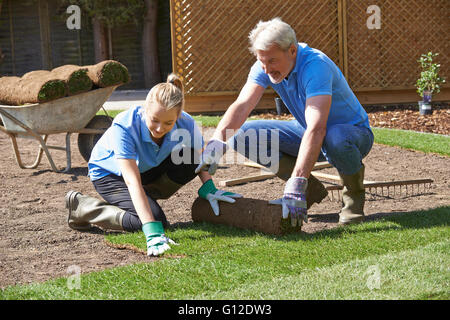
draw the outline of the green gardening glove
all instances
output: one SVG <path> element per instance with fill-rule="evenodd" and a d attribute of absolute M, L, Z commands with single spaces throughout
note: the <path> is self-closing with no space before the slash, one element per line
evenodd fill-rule
<path fill-rule="evenodd" d="M 169 243 L 172 244 L 176 244 L 174 241 L 165 236 L 164 231 L 163 225 L 160 221 L 150 222 L 146 223 L 141 227 L 144 233 L 147 241 L 147 256 L 156 256 L 160 255 L 166 251 L 170 249 Z"/>
<path fill-rule="evenodd" d="M 219 214 L 219 206 L 218 201 L 223 201 L 231 203 L 235 203 L 235 198 L 242 198 L 241 194 L 234 193 L 221 190 L 217 190 L 211 178 L 210 180 L 206 181 L 198 191 L 200 197 L 209 201 L 215 215 L 218 216 Z"/>

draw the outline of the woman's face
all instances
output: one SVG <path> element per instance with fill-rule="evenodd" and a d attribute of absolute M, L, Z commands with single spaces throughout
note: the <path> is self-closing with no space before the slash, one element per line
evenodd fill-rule
<path fill-rule="evenodd" d="M 172 129 L 176 122 L 178 118 L 179 114 L 179 108 L 174 108 L 167 110 L 159 105 L 157 104 L 152 104 L 146 111 L 146 122 L 152 138 L 156 142 L 161 142 L 165 135 Z"/>

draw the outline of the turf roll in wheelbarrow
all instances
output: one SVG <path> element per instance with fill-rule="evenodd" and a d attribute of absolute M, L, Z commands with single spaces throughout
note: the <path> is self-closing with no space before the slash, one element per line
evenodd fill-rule
<path fill-rule="evenodd" d="M 74 65 L 65 65 L 54 69 L 51 72 L 58 78 L 62 80 L 66 81 L 68 90 L 68 95 L 75 95 L 81 93 L 86 92 L 92 89 L 93 85 L 92 81 L 88 75 L 88 70 L 87 68 Z"/>
<path fill-rule="evenodd" d="M 69 96 L 74 95 L 81 93 L 86 92 L 92 89 L 93 85 L 92 80 L 88 77 L 88 68 L 74 65 L 64 65 L 54 69 L 50 71 L 44 70 L 38 70 L 29 72 L 23 75 L 22 79 L 36 79 L 43 76 L 48 76 L 50 75 L 56 79 L 60 80 L 65 82 L 67 87 L 67 93 Z"/>
<path fill-rule="evenodd" d="M 216 216 L 213 212 L 211 207 L 208 201 L 201 198 L 197 198 L 192 205 L 192 218 L 194 222 L 207 222 L 217 224 L 221 224 L 239 228 L 261 232 L 267 234 L 282 235 L 301 231 L 301 226 L 292 227 L 289 219 L 282 219 L 282 212 L 281 205 L 273 205 L 268 203 L 268 201 L 249 198 L 244 198 L 236 199 L 236 202 L 232 204 L 224 202 L 220 202 L 220 215 Z"/>
<path fill-rule="evenodd" d="M 124 65 L 117 61 L 111 60 L 106 60 L 101 62 L 94 65 L 86 66 L 89 69 L 88 74 L 94 84 L 98 87 L 106 87 L 116 85 L 125 84 L 130 81 L 130 76 L 127 69 Z"/>
<path fill-rule="evenodd" d="M 67 87 L 65 82 L 56 78 L 50 72 L 42 72 L 39 77 L 19 78 L 21 77 L 4 77 L 0 78 L 0 104 L 18 106 L 28 103 L 34 104 L 35 103 L 41 103 L 65 97 L 67 93 Z"/>

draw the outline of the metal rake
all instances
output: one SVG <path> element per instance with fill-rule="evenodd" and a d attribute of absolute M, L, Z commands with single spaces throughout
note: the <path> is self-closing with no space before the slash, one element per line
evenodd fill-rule
<path fill-rule="evenodd" d="M 431 185 L 434 181 L 431 179 L 416 179 L 412 180 L 386 181 L 382 182 L 370 181 L 364 182 L 364 187 L 367 191 L 365 192 L 370 196 L 367 200 L 390 199 L 411 197 L 430 193 Z M 329 197 L 331 201 L 342 201 L 342 193 L 343 185 L 333 185 L 325 187 L 329 192 Z"/>

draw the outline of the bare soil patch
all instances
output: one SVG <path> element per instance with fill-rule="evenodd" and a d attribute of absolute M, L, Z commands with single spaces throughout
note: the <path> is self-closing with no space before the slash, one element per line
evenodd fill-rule
<path fill-rule="evenodd" d="M 0 133 L 0 149 L 2 154 L 0 164 L 0 287 L 11 285 L 44 281 L 55 277 L 68 276 L 68 266 L 78 265 L 83 273 L 139 262 L 147 262 L 159 258 L 150 258 L 129 250 L 119 250 L 105 245 L 103 232 L 80 232 L 70 229 L 67 224 L 67 211 L 64 207 L 64 197 L 67 191 L 74 190 L 93 196 L 98 196 L 87 176 L 87 165 L 79 153 L 76 143 L 76 134 L 72 138 L 72 170 L 65 174 L 52 172 L 45 158 L 36 170 L 22 170 L 16 164 L 9 137 Z M 428 194 L 391 199 L 379 198 L 375 201 L 366 201 L 366 213 L 371 220 L 399 212 L 429 209 L 450 204 L 450 159 L 446 157 L 379 145 L 375 145 L 365 161 L 366 167 L 366 179 L 384 181 L 421 178 L 430 178 L 434 181 Z M 197 178 L 180 190 L 170 199 L 160 201 L 170 223 L 174 225 L 191 222 L 191 207 L 197 196 L 197 191 L 201 184 Z M 313 205 L 309 212 L 310 222 L 303 227 L 304 232 L 311 233 L 337 226 L 340 204 L 326 199 L 322 203 Z M 268 180 L 230 187 L 228 190 L 240 193 L 249 198 L 268 200 L 276 199 L 282 195 L 284 182 L 276 177 Z M 241 165 L 224 163 L 214 177 L 215 181 L 236 178 L 259 173 L 259 169 Z M 37 142 L 20 138 L 19 143 L 24 159 L 34 160 Z M 56 145 L 64 145 L 64 134 L 49 136 L 49 143 Z M 65 166 L 65 153 L 60 151 L 52 151 L 56 163 Z M 322 172 L 337 174 L 334 168 L 328 168 Z M 204 131 L 205 137 L 210 136 L 212 130 Z"/>

